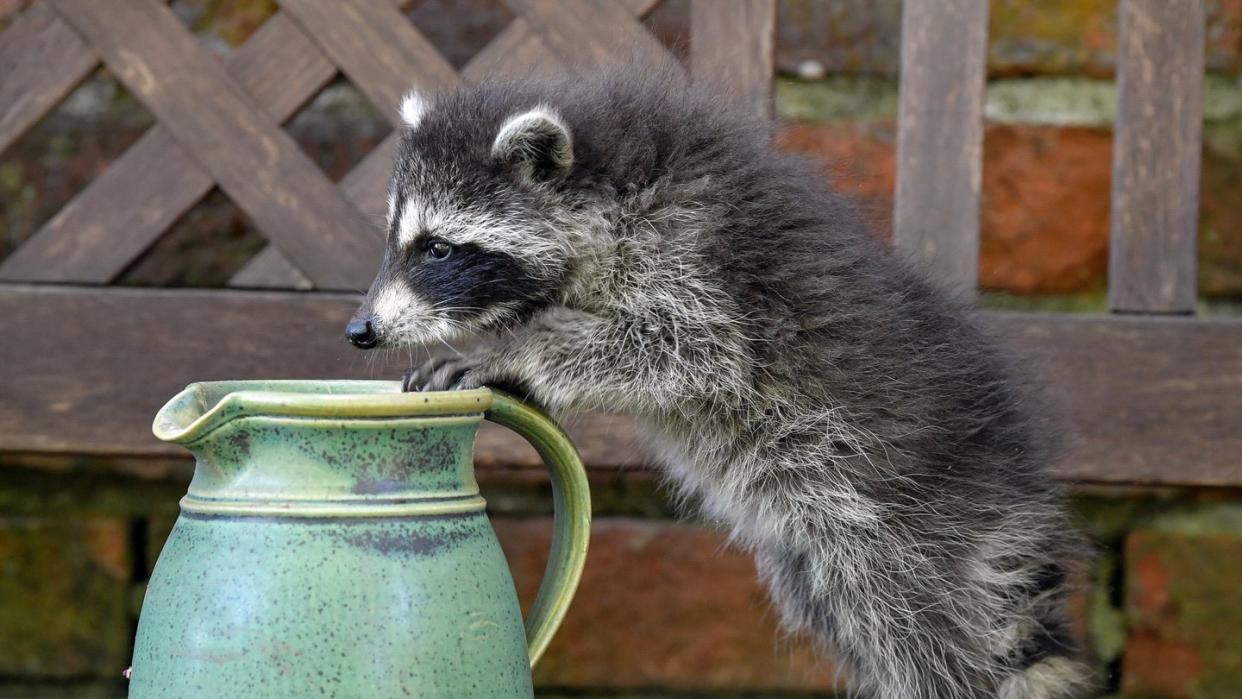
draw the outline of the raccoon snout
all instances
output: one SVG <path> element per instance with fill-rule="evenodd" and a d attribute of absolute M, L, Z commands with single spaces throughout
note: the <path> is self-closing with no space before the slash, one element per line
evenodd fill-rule
<path fill-rule="evenodd" d="M 356 347 L 362 349 L 370 349 L 375 347 L 378 343 L 378 337 L 370 318 L 361 318 L 352 320 L 346 325 L 345 334 L 348 340 Z"/>

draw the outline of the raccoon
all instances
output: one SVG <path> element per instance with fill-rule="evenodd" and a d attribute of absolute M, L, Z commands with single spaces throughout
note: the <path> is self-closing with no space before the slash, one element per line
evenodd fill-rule
<path fill-rule="evenodd" d="M 1061 493 L 1041 468 L 1051 457 L 1040 417 L 1006 359 L 958 302 L 885 247 L 816 165 L 774 147 L 771 125 L 732 109 L 714 93 L 668 77 L 621 75 L 589 80 L 497 83 L 431 97 L 412 93 L 402 105 L 404 131 L 389 191 L 387 245 L 379 272 L 345 334 L 358 348 L 399 347 L 485 335 L 492 343 L 412 368 L 402 383 L 411 392 L 504 385 L 557 413 L 602 409 L 631 414 L 650 438 L 675 492 L 728 531 L 734 543 L 752 552 L 786 629 L 810 633 L 843 664 L 851 692 L 886 699 L 1065 699 L 1084 695 L 1090 679 L 1063 610 L 1072 574 L 1085 552 L 1068 519 Z"/>

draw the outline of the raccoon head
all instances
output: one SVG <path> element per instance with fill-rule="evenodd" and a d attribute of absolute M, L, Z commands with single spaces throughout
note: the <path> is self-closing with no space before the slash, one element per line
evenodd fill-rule
<path fill-rule="evenodd" d="M 501 110 L 479 97 L 452 96 L 433 106 L 414 93 L 405 99 L 401 111 L 405 126 L 389 190 L 386 250 L 378 273 L 345 335 L 358 348 L 393 347 L 437 341 L 510 327 L 556 299 L 564 285 L 573 253 L 559 215 L 567 205 L 562 186 L 575 161 L 571 131 L 555 109 L 541 104 Z"/>

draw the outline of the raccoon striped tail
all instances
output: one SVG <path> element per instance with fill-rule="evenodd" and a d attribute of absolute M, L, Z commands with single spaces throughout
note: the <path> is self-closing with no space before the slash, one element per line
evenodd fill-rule
<path fill-rule="evenodd" d="M 1065 575 L 1058 565 L 1046 568 L 1039 582 L 1043 588 L 1034 600 L 1031 611 L 1036 621 L 1029 627 L 1025 638 L 1008 664 L 1012 672 L 1001 684 L 997 693 L 998 699 L 1079 699 L 1088 696 L 1093 684 L 1091 674 L 1073 637 L 1065 610 L 1067 587 Z"/>
<path fill-rule="evenodd" d="M 1088 694 L 1092 684 L 1089 672 L 1078 660 L 1065 656 L 1048 656 L 1022 669 L 1004 681 L 998 693 L 998 699 L 1080 699 Z"/>

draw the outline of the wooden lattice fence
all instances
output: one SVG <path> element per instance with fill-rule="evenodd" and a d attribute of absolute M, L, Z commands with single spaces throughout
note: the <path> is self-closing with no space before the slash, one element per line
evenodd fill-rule
<path fill-rule="evenodd" d="M 268 376 L 321 377 L 396 374 L 399 364 L 369 365 L 344 345 L 340 330 L 377 264 L 382 239 L 377 228 L 396 130 L 337 184 L 329 180 L 281 127 L 339 72 L 395 125 L 400 96 L 411 87 L 448 88 L 494 76 L 580 75 L 620 63 L 667 58 L 668 51 L 640 22 L 660 0 L 507 0 L 515 19 L 459 72 L 448 63 L 390 0 L 282 0 L 279 11 L 223 62 L 210 55 L 160 0 L 40 0 L 0 36 L 0 151 L 12 144 L 102 63 L 145 105 L 158 122 L 0 265 L 0 451 L 157 456 L 173 453 L 148 435 L 149 418 L 161 402 L 190 380 Z M 1073 435 L 1062 474 L 1090 481 L 1230 485 L 1242 483 L 1236 459 L 1242 452 L 1242 323 L 1192 318 L 1204 20 L 1202 1 L 1122 0 L 1110 274 L 1110 315 L 986 314 L 986 323 L 1039 361 Z M 987 0 L 906 0 L 904 12 L 895 244 L 967 293 L 976 285 Z M 248 216 L 269 244 L 220 290 L 132 289 L 108 285 L 217 185 Z M 770 108 L 775 0 L 692 0 L 687 78 L 724 79 L 753 110 Z M 601 469 L 635 462 L 625 420 L 591 415 L 575 428 L 588 462 Z M 479 462 L 526 462 L 531 456 L 493 433 L 480 444 Z"/>

